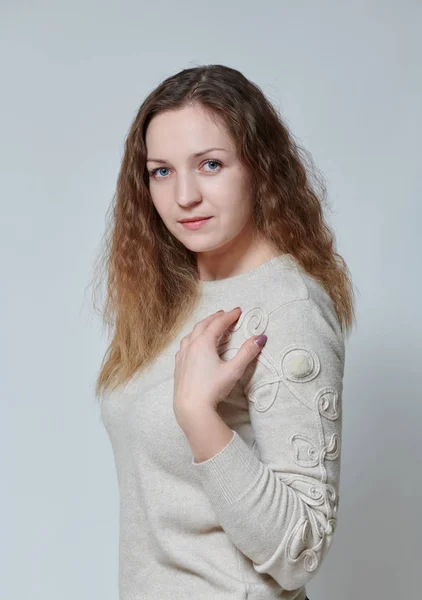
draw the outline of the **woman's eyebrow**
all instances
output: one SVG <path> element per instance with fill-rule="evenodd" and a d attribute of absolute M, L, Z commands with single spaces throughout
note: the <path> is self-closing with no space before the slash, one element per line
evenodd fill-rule
<path fill-rule="evenodd" d="M 212 151 L 217 150 L 228 152 L 228 150 L 224 148 L 214 147 L 213 148 L 209 148 L 205 150 L 195 153 L 190 156 L 191 158 L 195 158 Z M 170 161 L 168 161 L 161 159 L 151 158 L 147 158 L 147 162 L 152 161 L 160 163 L 166 163 Z"/>

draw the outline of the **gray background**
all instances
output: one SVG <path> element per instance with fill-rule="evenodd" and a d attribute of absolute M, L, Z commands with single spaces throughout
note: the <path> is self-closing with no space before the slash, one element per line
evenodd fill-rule
<path fill-rule="evenodd" d="M 216 62 L 239 69 L 262 88 L 326 176 L 332 210 L 329 219 L 336 232 L 338 248 L 351 269 L 358 294 L 358 327 L 348 343 L 343 412 L 341 503 L 335 540 L 322 568 L 307 587 L 311 600 L 419 598 L 421 525 L 421 392 L 416 378 L 421 371 L 421 151 L 421 3 L 415 2 L 336 1 L 150 2 L 3 2 L 0 9 L 1 69 L 1 271 L 2 275 L 1 416 L 1 515 L 0 598 L 7 600 L 38 598 L 49 600 L 117 599 L 118 551 L 118 490 L 110 442 L 101 423 L 92 388 L 107 341 L 90 303 L 89 283 L 116 180 L 128 127 L 145 95 L 164 78 L 184 68 Z"/>

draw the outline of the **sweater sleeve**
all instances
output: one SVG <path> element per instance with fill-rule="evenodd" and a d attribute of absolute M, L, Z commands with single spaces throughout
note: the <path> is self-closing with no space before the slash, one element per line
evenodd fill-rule
<path fill-rule="evenodd" d="M 285 303 L 268 313 L 263 306 L 251 309 L 251 314 L 246 313 L 239 329 L 240 335 L 233 345 L 237 347 L 252 334 L 248 322 L 261 323 L 258 333 L 266 333 L 268 340 L 260 353 L 248 367 L 241 382 L 249 407 L 250 419 L 255 441 L 252 449 L 236 431 L 227 446 L 208 460 L 198 463 L 192 462 L 224 530 L 241 552 L 251 560 L 256 572 L 270 574 L 285 590 L 294 590 L 307 584 L 315 575 L 331 546 L 336 523 L 339 500 L 342 419 L 341 406 L 344 366 L 344 340 L 331 299 L 326 292 L 320 291 L 317 300 L 309 297 Z"/>

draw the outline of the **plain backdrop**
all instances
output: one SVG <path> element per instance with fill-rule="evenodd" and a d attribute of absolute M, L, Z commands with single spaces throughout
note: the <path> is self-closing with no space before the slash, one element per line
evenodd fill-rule
<path fill-rule="evenodd" d="M 234 67 L 258 84 L 284 117 L 299 142 L 310 152 L 328 182 L 329 220 L 336 234 L 338 250 L 350 267 L 356 288 L 358 325 L 347 344 L 343 404 L 341 500 L 334 542 L 322 568 L 307 587 L 310 600 L 349 600 L 418 598 L 421 567 L 421 441 L 422 397 L 419 376 L 422 370 L 421 269 L 421 35 L 422 4 L 416 1 L 300 1 L 128 2 L 58 1 L 14 2 L 3 0 L 0 5 L 1 245 L 1 515 L 0 598 L 6 600 L 116 600 L 118 596 L 118 487 L 110 442 L 100 420 L 94 385 L 107 340 L 91 302 L 90 281 L 122 157 L 124 140 L 131 122 L 145 96 L 165 78 L 187 67 L 216 63 Z"/>

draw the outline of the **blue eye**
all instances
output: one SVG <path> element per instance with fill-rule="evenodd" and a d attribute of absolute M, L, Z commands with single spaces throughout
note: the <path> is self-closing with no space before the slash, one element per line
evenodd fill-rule
<path fill-rule="evenodd" d="M 211 159 L 207 161 L 206 161 L 205 165 L 207 163 L 214 163 L 218 165 L 219 166 L 221 166 L 221 162 L 216 160 Z M 216 169 L 212 169 L 212 171 L 214 170 Z"/>
<path fill-rule="evenodd" d="M 154 176 L 157 172 L 162 170 L 166 170 L 166 168 L 164 167 L 159 167 L 161 168 L 157 168 L 151 171 L 151 175 Z"/>

